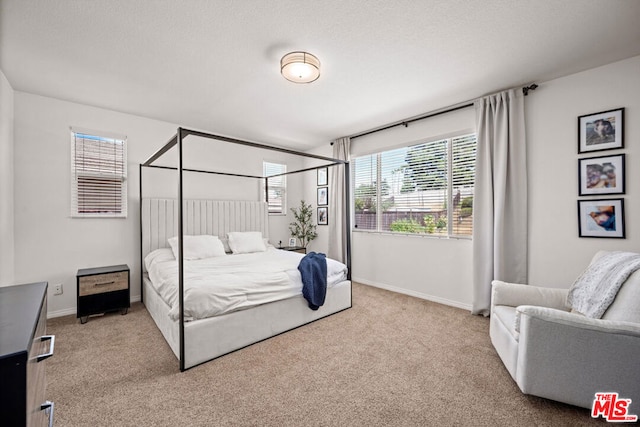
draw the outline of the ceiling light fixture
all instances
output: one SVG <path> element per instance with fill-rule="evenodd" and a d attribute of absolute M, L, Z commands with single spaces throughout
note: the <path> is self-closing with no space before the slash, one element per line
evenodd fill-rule
<path fill-rule="evenodd" d="M 283 56 L 280 62 L 281 68 L 281 73 L 285 79 L 295 83 L 310 83 L 318 79 L 320 75 L 320 62 L 317 57 L 307 52 L 298 51 L 294 52 L 291 52 Z"/>

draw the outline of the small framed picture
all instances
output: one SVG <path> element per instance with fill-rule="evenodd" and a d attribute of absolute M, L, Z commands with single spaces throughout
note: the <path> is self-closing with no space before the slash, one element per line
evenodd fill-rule
<path fill-rule="evenodd" d="M 328 185 L 328 168 L 324 167 L 326 168 L 323 168 L 317 169 L 317 185 L 320 186 L 324 186 Z"/>
<path fill-rule="evenodd" d="M 578 214 L 579 236 L 580 237 L 625 238 L 624 219 L 624 199 L 578 200 Z"/>
<path fill-rule="evenodd" d="M 624 147 L 623 138 L 624 107 L 613 110 L 581 116 L 578 117 L 578 153 L 615 149 Z"/>
<path fill-rule="evenodd" d="M 317 210 L 317 219 L 318 225 L 328 225 L 328 208 L 326 207 L 318 207 Z"/>
<path fill-rule="evenodd" d="M 289 239 L 289 243 L 288 246 L 291 247 L 295 247 L 297 246 L 297 242 L 296 238 L 292 237 Z"/>
<path fill-rule="evenodd" d="M 625 153 L 620 155 L 597 157 L 578 159 L 579 169 L 579 196 L 593 195 L 625 194 Z"/>
<path fill-rule="evenodd" d="M 327 205 L 328 203 L 328 187 L 321 187 L 317 189 L 317 204 L 320 206 Z"/>

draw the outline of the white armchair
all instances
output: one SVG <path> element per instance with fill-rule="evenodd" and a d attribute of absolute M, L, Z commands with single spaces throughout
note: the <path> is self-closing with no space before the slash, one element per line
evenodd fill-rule
<path fill-rule="evenodd" d="M 507 369 L 523 393 L 534 395 L 591 409 L 596 392 L 618 392 L 620 398 L 631 399 L 630 413 L 640 414 L 640 269 L 628 277 L 618 292 L 615 300 L 600 319 L 594 319 L 570 312 L 570 308 L 565 306 L 568 289 L 557 289 L 493 281 L 490 326 L 491 341 Z M 597 253 L 593 262 L 603 253 Z"/>

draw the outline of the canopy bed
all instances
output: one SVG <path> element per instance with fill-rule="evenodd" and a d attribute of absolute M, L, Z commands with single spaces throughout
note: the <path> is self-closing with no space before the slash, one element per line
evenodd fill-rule
<path fill-rule="evenodd" d="M 233 156 L 233 150 L 214 148 L 211 163 L 198 149 L 189 161 L 184 149 L 194 140 L 243 147 L 242 163 L 252 163 L 246 160 L 248 150 L 259 150 L 273 157 L 282 156 L 298 159 L 291 171 L 281 174 L 292 178 L 327 167 L 343 168 L 345 194 L 349 193 L 349 163 L 341 160 L 185 129 L 179 127 L 175 136 L 140 166 L 141 275 L 142 301 L 180 363 L 181 371 L 351 307 L 350 244 L 348 235 L 346 242 L 347 253 L 344 260 L 326 259 L 326 295 L 323 306 L 313 308 L 302 294 L 304 284 L 298 266 L 305 255 L 276 248 L 269 241 L 269 216 L 268 200 L 264 200 L 261 192 L 252 188 L 268 188 L 271 177 L 256 173 L 256 167 L 239 167 L 227 156 Z M 246 194 L 234 194 L 233 200 L 226 198 L 185 198 L 192 181 L 185 179 L 187 174 L 223 177 L 227 180 L 253 181 Z M 154 184 L 148 175 L 150 170 L 155 170 L 154 174 L 174 174 L 177 179 Z M 158 193 L 174 186 L 177 180 L 177 197 L 154 197 Z M 188 161 L 205 167 L 186 168 L 183 164 Z M 221 190 L 222 185 L 201 185 L 200 187 Z M 345 203 L 345 221 L 349 220 L 349 203 Z M 155 193 L 153 197 L 146 197 L 147 192 Z M 154 189 L 144 189 L 151 183 Z"/>

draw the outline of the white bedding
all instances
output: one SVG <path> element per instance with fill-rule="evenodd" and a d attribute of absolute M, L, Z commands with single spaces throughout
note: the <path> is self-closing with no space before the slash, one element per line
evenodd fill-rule
<path fill-rule="evenodd" d="M 295 252 L 280 250 L 271 246 L 264 252 L 228 255 L 219 257 L 184 261 L 184 315 L 186 320 L 193 320 L 216 316 L 229 312 L 292 297 L 302 293 L 302 282 L 297 266 L 304 255 Z M 177 295 L 178 285 L 178 264 L 170 248 L 153 250 L 145 259 L 145 264 L 150 280 L 160 296 L 171 308 L 169 315 L 174 320 L 179 319 L 179 307 Z M 327 288 L 347 279 L 347 270 L 345 265 L 337 261 L 327 258 Z"/>

